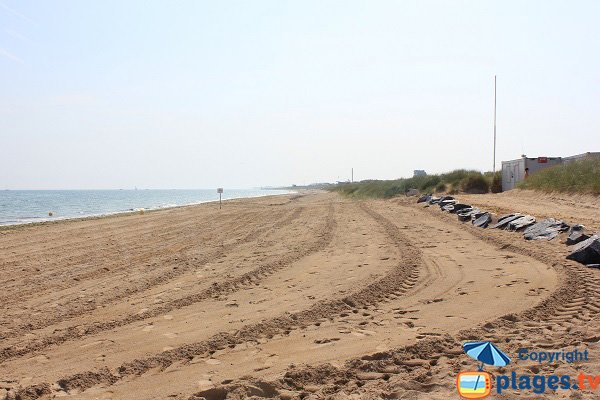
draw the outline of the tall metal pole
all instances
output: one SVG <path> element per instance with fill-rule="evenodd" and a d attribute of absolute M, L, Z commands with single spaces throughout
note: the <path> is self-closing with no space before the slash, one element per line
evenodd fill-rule
<path fill-rule="evenodd" d="M 496 87 L 496 83 L 497 79 L 495 74 L 494 79 L 494 111 L 493 132 L 494 136 L 493 151 L 493 171 L 495 174 L 496 170 L 496 110 L 497 102 Z"/>
<path fill-rule="evenodd" d="M 351 183 L 353 183 L 353 167 L 351 170 Z"/>

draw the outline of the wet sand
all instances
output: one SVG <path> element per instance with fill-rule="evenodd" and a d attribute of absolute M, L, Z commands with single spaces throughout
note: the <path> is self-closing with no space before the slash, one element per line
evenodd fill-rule
<path fill-rule="evenodd" d="M 259 397 L 284 398 L 373 398 L 442 399 L 457 397 L 455 385 L 456 373 L 477 367 L 462 351 L 460 345 L 464 340 L 492 340 L 510 354 L 523 346 L 557 349 L 567 346 L 585 346 L 592 352 L 599 349 L 600 273 L 564 260 L 568 248 L 557 241 L 545 243 L 527 243 L 516 233 L 475 229 L 433 208 L 425 209 L 408 199 L 358 202 L 323 192 L 308 192 L 294 195 L 227 201 L 221 211 L 214 203 L 135 215 L 0 230 L 0 310 L 0 398 L 147 399 L 213 399 Z M 600 218 L 583 207 L 568 211 L 588 225 L 600 226 Z M 538 366 L 520 362 L 511 371 L 573 369 L 578 365 Z M 565 391 L 544 398 L 564 398 L 572 395 Z M 544 210 L 551 214 L 552 201 L 548 201 Z M 511 205 L 505 197 L 499 208 Z"/>

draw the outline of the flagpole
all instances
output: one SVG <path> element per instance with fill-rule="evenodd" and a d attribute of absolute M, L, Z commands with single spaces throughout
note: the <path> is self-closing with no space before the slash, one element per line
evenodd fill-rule
<path fill-rule="evenodd" d="M 493 171 L 495 174 L 496 170 L 496 116 L 497 98 L 496 91 L 497 85 L 496 83 L 497 79 L 495 74 L 494 79 L 494 110 L 493 131 L 494 140 L 493 147 Z"/>

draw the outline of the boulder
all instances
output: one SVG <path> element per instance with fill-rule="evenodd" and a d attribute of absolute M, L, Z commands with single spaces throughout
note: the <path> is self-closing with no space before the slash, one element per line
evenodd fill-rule
<path fill-rule="evenodd" d="M 586 240 L 581 242 L 577 244 L 573 250 L 567 257 L 567 259 L 579 262 L 580 263 L 588 265 L 600 264 L 600 238 L 597 234 L 592 236 Z"/>
<path fill-rule="evenodd" d="M 458 204 L 454 204 L 453 207 L 452 211 L 449 212 L 453 213 L 457 213 L 461 211 L 461 210 L 472 209 L 472 206 L 466 204 L 456 203 Z"/>
<path fill-rule="evenodd" d="M 464 208 L 461 210 L 457 212 L 457 214 L 459 221 L 470 221 L 474 219 L 474 215 L 481 213 L 481 209 L 470 207 L 472 208 Z"/>
<path fill-rule="evenodd" d="M 446 200 L 440 200 L 438 204 L 440 207 L 441 208 L 442 208 L 448 205 L 453 205 L 457 203 L 457 201 L 452 199 L 448 199 Z"/>
<path fill-rule="evenodd" d="M 421 195 L 417 200 L 417 203 L 428 202 L 431 200 L 432 196 L 432 194 Z"/>
<path fill-rule="evenodd" d="M 472 217 L 471 216 L 473 209 L 471 208 L 469 209 L 464 209 L 460 210 L 456 213 L 457 215 L 458 220 L 463 222 L 470 221 Z"/>
<path fill-rule="evenodd" d="M 463 204 L 447 204 L 443 206 L 442 205 L 442 210 L 450 213 L 454 213 L 456 214 L 462 211 L 463 210 L 471 209 L 471 206 Z"/>
<path fill-rule="evenodd" d="M 428 204 L 438 204 L 441 200 L 441 198 L 440 197 L 436 197 L 432 196 L 430 200 L 429 199 Z"/>
<path fill-rule="evenodd" d="M 507 229 L 511 231 L 518 231 L 534 224 L 536 221 L 535 217 L 529 215 L 525 215 L 512 221 L 508 223 L 508 225 Z"/>
<path fill-rule="evenodd" d="M 448 204 L 441 206 L 442 211 L 448 212 L 452 212 L 454 208 L 454 205 L 452 204 Z"/>
<path fill-rule="evenodd" d="M 476 208 L 476 210 L 475 208 L 471 214 L 472 220 L 473 221 L 474 221 L 479 218 L 485 214 L 489 214 L 489 213 Z"/>
<path fill-rule="evenodd" d="M 464 213 L 458 213 L 457 216 L 459 221 L 464 222 L 471 221 L 471 217 L 470 213 L 466 214 Z"/>
<path fill-rule="evenodd" d="M 491 213 L 485 212 L 472 221 L 473 225 L 478 227 L 485 228 L 491 223 L 492 219 Z"/>
<path fill-rule="evenodd" d="M 569 232 L 569 235 L 566 241 L 567 246 L 568 245 L 573 245 L 588 239 L 590 236 L 585 234 L 584 232 L 585 228 L 583 225 L 577 224 L 572 226 Z"/>
<path fill-rule="evenodd" d="M 524 234 L 524 238 L 527 240 L 551 240 L 557 236 L 561 232 L 567 231 L 569 229 L 569 225 L 559 220 L 556 220 L 552 218 L 549 218 L 538 222 L 532 225 L 525 229 Z"/>
<path fill-rule="evenodd" d="M 508 226 L 509 223 L 523 216 L 522 214 L 510 214 L 499 217 L 498 222 L 492 226 L 491 227 L 491 228 L 504 229 Z"/>

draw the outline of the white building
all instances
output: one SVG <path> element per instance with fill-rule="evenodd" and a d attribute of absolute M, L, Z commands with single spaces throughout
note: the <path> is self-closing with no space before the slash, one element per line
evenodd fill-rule
<path fill-rule="evenodd" d="M 508 161 L 502 161 L 502 191 L 510 190 L 516 187 L 517 184 L 525 179 L 527 175 L 533 174 L 543 169 L 557 165 L 585 159 L 588 158 L 600 158 L 600 152 L 589 152 L 568 157 L 545 157 L 529 158 L 524 155 L 519 159 Z"/>

